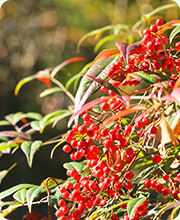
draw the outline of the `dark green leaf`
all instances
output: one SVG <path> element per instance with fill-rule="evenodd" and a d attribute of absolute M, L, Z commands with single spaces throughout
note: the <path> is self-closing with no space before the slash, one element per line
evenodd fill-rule
<path fill-rule="evenodd" d="M 130 220 L 131 218 L 133 214 L 133 213 L 137 207 L 143 203 L 146 199 L 146 197 L 138 197 L 140 198 L 135 198 L 130 200 L 127 205 L 127 212 L 129 216 Z"/>
<path fill-rule="evenodd" d="M 146 83 L 151 84 L 157 83 L 157 78 L 160 78 L 154 74 L 146 74 L 146 73 L 142 71 L 140 72 L 135 72 L 131 74 L 128 74 L 134 77 L 140 78 L 141 79 L 146 82 Z"/>
<path fill-rule="evenodd" d="M 69 169 L 75 169 L 79 172 L 81 172 L 83 168 L 83 165 L 81 163 L 77 162 L 71 162 L 67 163 L 64 163 L 63 166 L 64 168 Z"/>

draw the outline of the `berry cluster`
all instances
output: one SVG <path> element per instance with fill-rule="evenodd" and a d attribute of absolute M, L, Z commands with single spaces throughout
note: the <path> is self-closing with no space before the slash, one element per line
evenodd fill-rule
<path fill-rule="evenodd" d="M 119 114 L 128 110 L 130 107 L 113 91 L 101 86 L 100 90 L 109 95 L 102 97 L 102 102 L 94 108 L 94 106 L 81 113 L 81 118 L 82 124 L 76 124 L 63 136 L 66 143 L 63 147 L 64 152 L 69 153 L 72 161 L 81 161 L 85 164 L 84 169 L 80 170 L 73 168 L 67 170 L 67 175 L 69 178 L 65 186 L 60 187 L 61 198 L 58 202 L 59 209 L 55 213 L 59 220 L 65 220 L 69 219 L 74 220 L 84 219 L 88 220 L 90 215 L 96 210 L 102 207 L 111 208 L 112 201 L 120 206 L 121 211 L 119 215 L 116 207 L 104 213 L 104 219 L 118 220 L 120 216 L 124 220 L 130 219 L 126 211 L 128 202 L 139 195 L 146 195 L 147 190 L 150 194 L 155 190 L 156 194 L 169 196 L 169 200 L 179 200 L 178 196 L 180 188 L 180 174 L 169 176 L 163 167 L 164 162 L 168 159 L 168 151 L 167 156 L 163 156 L 159 153 L 155 144 L 158 135 L 160 119 L 164 114 L 164 109 L 168 109 L 172 104 L 172 102 L 161 101 L 161 97 L 166 93 L 172 89 L 179 76 L 180 64 L 180 58 L 177 57 L 180 50 L 180 42 L 176 43 L 175 48 L 167 48 L 168 39 L 161 32 L 162 19 L 158 19 L 150 28 L 143 31 L 143 37 L 140 45 L 131 51 L 127 64 L 121 54 L 117 61 L 109 65 L 107 73 L 107 80 L 111 82 L 117 89 L 120 86 L 133 85 L 138 86 L 143 80 L 132 75 L 135 72 L 143 72 L 148 75 L 153 74 L 157 76 L 158 85 L 153 85 L 144 90 L 148 96 L 141 101 L 146 108 L 146 111 L 138 111 L 131 117 L 125 118 Z M 137 171 L 132 168 L 138 167 L 138 163 L 142 163 L 146 164 L 148 158 L 152 167 L 152 171 L 147 175 L 148 179 L 138 182 L 139 192 L 137 189 Z M 149 197 L 143 202 L 134 210 L 130 220 L 137 220 L 147 215 L 148 211 L 148 203 L 152 206 Z M 104 122 L 111 117 L 118 114 L 121 116 L 110 122 L 109 126 L 105 126 Z M 167 87 L 161 84 L 162 78 L 162 72 L 167 80 Z M 173 115 L 173 110 L 168 111 L 169 116 Z M 93 219 L 101 219 L 95 216 Z M 146 220 L 152 219 L 147 217 Z"/>

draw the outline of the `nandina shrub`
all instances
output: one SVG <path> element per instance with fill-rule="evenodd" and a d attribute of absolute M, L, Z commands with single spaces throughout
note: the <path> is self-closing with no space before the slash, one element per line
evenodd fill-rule
<path fill-rule="evenodd" d="M 69 130 L 65 133 L 54 148 L 52 154 L 57 147 L 62 146 L 63 151 L 69 155 L 72 162 L 63 164 L 67 171 L 67 180 L 62 184 L 57 179 L 49 178 L 40 186 L 21 184 L 10 189 L 0 194 L 1 199 L 12 194 L 18 204 L 27 205 L 30 211 L 34 200 L 39 194 L 47 190 L 47 195 L 44 199 L 48 201 L 48 206 L 56 208 L 55 214 L 58 220 L 75 220 L 84 219 L 88 220 L 99 219 L 147 220 L 154 219 L 166 219 L 170 212 L 172 218 L 178 215 L 180 190 L 180 156 L 179 152 L 180 120 L 179 108 L 180 98 L 179 78 L 180 64 L 180 41 L 172 42 L 173 38 L 178 36 L 180 19 L 164 23 L 162 19 L 157 19 L 155 24 L 151 24 L 149 28 L 143 30 L 141 40 L 132 44 L 116 42 L 117 49 L 108 49 L 101 52 L 95 59 L 81 80 L 75 99 L 66 89 L 63 85 L 54 78 L 58 70 L 64 65 L 74 61 L 84 60 L 80 57 L 68 60 L 49 72 L 42 71 L 31 77 L 20 82 L 15 89 L 17 94 L 22 85 L 29 80 L 36 78 L 50 85 L 50 80 L 61 88 L 74 102 L 73 114 L 71 110 L 61 110 L 43 117 L 34 113 L 19 115 L 18 120 L 14 123 L 15 116 L 5 118 L 12 125 L 19 120 L 26 117 L 33 120 L 26 126 L 22 127 L 20 131 L 14 133 L 7 131 L 2 132 L 2 136 L 14 138 L 2 144 L 4 150 L 14 146 L 20 146 L 26 155 L 29 166 L 31 167 L 33 157 L 37 149 L 43 145 L 41 140 L 32 141 L 22 129 L 30 125 L 30 129 L 42 132 L 49 123 L 55 123 L 63 117 L 71 116 L 68 123 Z M 2 211 L 2 216 L 6 216 L 7 212 L 6 206 Z M 96 97 L 91 101 L 87 100 L 96 92 Z M 173 28 L 169 35 L 164 31 Z M 51 212 L 47 218 L 51 219 Z M 29 217 L 35 215 L 28 213 Z M 53 91 L 50 87 L 49 94 Z M 4 203 L 3 207 L 10 204 Z M 16 204 L 12 203 L 15 209 Z"/>

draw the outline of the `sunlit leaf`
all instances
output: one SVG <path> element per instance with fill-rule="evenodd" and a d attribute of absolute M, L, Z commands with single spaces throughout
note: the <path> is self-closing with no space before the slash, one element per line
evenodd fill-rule
<path fill-rule="evenodd" d="M 173 39 L 180 31 L 180 26 L 178 26 L 174 28 L 170 35 L 169 39 L 170 43 L 171 43 Z"/>
<path fill-rule="evenodd" d="M 42 145 L 42 141 L 36 141 L 32 143 L 33 142 L 27 141 L 29 142 L 24 142 L 21 144 L 21 148 L 25 155 L 27 159 L 28 164 L 31 168 L 32 167 L 32 163 L 33 161 L 34 155 L 36 152 L 41 146 Z"/>
<path fill-rule="evenodd" d="M 55 151 L 57 147 L 61 146 L 65 141 L 66 140 L 63 140 L 61 141 L 53 147 L 52 151 L 51 152 L 50 158 L 52 159 L 54 154 L 54 150 Z"/>
<path fill-rule="evenodd" d="M 40 93 L 40 95 L 39 95 L 41 98 L 54 93 L 57 92 L 61 92 L 62 90 L 58 87 L 55 87 L 47 89 Z"/>
<path fill-rule="evenodd" d="M 19 190 L 15 193 L 13 194 L 13 198 L 19 202 L 23 204 L 25 203 L 26 199 L 27 188 L 26 190 L 25 188 L 20 190 Z"/>
<path fill-rule="evenodd" d="M 131 219 L 132 216 L 136 208 L 143 203 L 146 199 L 146 197 L 138 197 L 140 198 L 135 198 L 130 200 L 127 205 L 127 212 L 130 219 Z"/>
<path fill-rule="evenodd" d="M 22 86 L 31 81 L 38 78 L 38 76 L 37 75 L 33 75 L 28 77 L 27 77 L 19 81 L 15 88 L 14 94 L 16 95 L 14 96 L 17 96 L 19 92 L 22 87 Z"/>
<path fill-rule="evenodd" d="M 2 151 L 12 148 L 18 147 L 20 145 L 16 144 L 8 144 L 3 142 L 3 143 L 0 144 L 0 151 Z"/>
<path fill-rule="evenodd" d="M 17 191 L 21 189 L 26 188 L 32 187 L 35 185 L 31 184 L 20 184 L 16 186 L 15 186 L 4 191 L 0 193 L 0 200 L 2 200 L 4 198 L 9 197 L 7 196 L 11 195 Z"/>
<path fill-rule="evenodd" d="M 93 66 L 95 63 L 99 63 L 98 62 L 103 60 L 107 58 L 116 56 L 120 54 L 119 50 L 115 49 L 106 49 L 104 50 L 97 55 L 92 64 Z"/>
<path fill-rule="evenodd" d="M 68 123 L 68 127 L 71 125 L 75 117 L 79 115 L 85 111 L 89 109 L 102 102 L 103 101 L 107 100 L 110 98 L 108 97 L 102 97 L 104 98 L 99 98 L 92 101 L 86 104 L 80 109 L 74 113 L 73 114 L 70 118 Z"/>
<path fill-rule="evenodd" d="M 102 213 L 106 213 L 108 211 L 106 209 L 102 208 L 100 209 L 99 209 L 91 214 L 88 220 L 92 220 L 96 218 L 100 212 L 102 215 Z"/>
<path fill-rule="evenodd" d="M 26 195 L 26 199 L 29 211 L 30 213 L 32 208 L 32 203 L 34 200 L 45 187 L 44 185 L 40 186 L 35 186 L 27 190 Z"/>
<path fill-rule="evenodd" d="M 5 120 L 1 120 L 0 122 L 0 126 L 4 126 L 11 125 L 8 121 Z"/>
<path fill-rule="evenodd" d="M 97 90 L 98 86 L 98 84 L 85 76 L 84 76 L 81 81 L 77 92 L 75 98 L 75 106 L 74 111 L 77 112 L 83 105 L 93 92 Z M 106 71 L 108 71 L 109 65 L 117 61 L 118 57 L 110 57 L 96 63 L 87 71 L 86 75 L 101 79 L 105 79 L 107 78 Z"/>
<path fill-rule="evenodd" d="M 129 114 L 133 113 L 137 111 L 146 110 L 146 109 L 145 107 L 141 105 L 139 105 L 132 107 L 132 108 L 121 111 L 110 117 L 104 122 L 102 126 L 104 126 L 104 127 L 117 120 Z"/>
<path fill-rule="evenodd" d="M 8 1 L 9 0 L 0 0 L 0 9 L 4 3 Z"/>
<path fill-rule="evenodd" d="M 4 171 L 0 171 L 0 185 L 2 181 L 5 176 L 7 175 L 8 171 L 9 170 L 2 170 Z"/>
<path fill-rule="evenodd" d="M 78 171 L 79 172 L 81 172 L 83 168 L 83 165 L 81 163 L 77 162 L 70 162 L 68 163 L 64 163 L 63 166 L 64 168 L 69 169 L 74 169 Z"/>
<path fill-rule="evenodd" d="M 180 0 L 171 0 L 178 4 L 179 8 L 180 6 Z"/>

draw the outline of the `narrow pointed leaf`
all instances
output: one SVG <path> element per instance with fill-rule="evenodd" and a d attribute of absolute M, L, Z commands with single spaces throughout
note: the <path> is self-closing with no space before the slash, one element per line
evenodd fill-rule
<path fill-rule="evenodd" d="M 35 185 L 29 184 L 18 184 L 20 185 L 15 186 L 4 191 L 0 193 L 0 200 L 1 200 L 9 196 L 10 195 L 11 195 L 17 191 L 21 189 L 26 188 L 32 187 Z"/>
<path fill-rule="evenodd" d="M 12 148 L 18 147 L 20 145 L 16 144 L 11 144 L 1 143 L 0 146 L 0 151 L 2 151 Z"/>
<path fill-rule="evenodd" d="M 74 169 L 78 171 L 79 172 L 81 172 L 83 168 L 83 165 L 81 163 L 77 162 L 70 162 L 68 163 L 64 163 L 63 166 L 64 168 L 69 169 Z"/>
<path fill-rule="evenodd" d="M 75 106 L 74 111 L 77 112 L 83 105 L 93 92 L 97 90 L 98 86 L 98 84 L 89 79 L 85 76 L 81 79 L 80 85 L 75 97 Z M 107 78 L 106 71 L 108 71 L 109 67 L 112 63 L 116 62 L 118 58 L 118 56 L 116 57 L 110 57 L 100 61 L 96 63 L 87 71 L 86 75 L 101 79 L 105 79 Z"/>
<path fill-rule="evenodd" d="M 117 49 L 106 49 L 102 51 L 97 55 L 92 64 L 93 65 L 98 62 L 110 57 L 116 56 L 120 54 L 119 50 Z"/>
<path fill-rule="evenodd" d="M 65 141 L 66 140 L 63 140 L 61 141 L 53 147 L 52 151 L 51 152 L 50 158 L 52 159 L 54 154 L 54 150 L 55 151 L 57 147 L 61 146 Z"/>
<path fill-rule="evenodd" d="M 146 108 L 144 106 L 138 105 L 134 107 L 132 107 L 132 108 L 121 111 L 107 119 L 103 124 L 104 127 L 117 120 L 120 118 L 132 113 L 136 112 L 137 111 L 146 110 Z"/>
<path fill-rule="evenodd" d="M 126 60 L 126 50 L 128 46 L 129 45 L 123 42 L 116 42 L 116 45 L 121 53 L 124 59 L 125 62 Z"/>
<path fill-rule="evenodd" d="M 28 77 L 27 77 L 19 81 L 15 88 L 14 94 L 16 95 L 14 96 L 17 96 L 19 92 L 22 87 L 22 86 L 31 81 L 38 78 L 38 76 L 37 75 L 33 75 Z"/>
<path fill-rule="evenodd" d="M 4 126 L 11 125 L 8 121 L 5 120 L 1 120 L 0 122 L 0 126 Z"/>
<path fill-rule="evenodd" d="M 134 77 L 140 78 L 141 79 L 145 82 L 149 84 L 152 84 L 157 83 L 157 79 L 161 78 L 160 77 L 154 74 L 146 74 L 145 72 L 141 71 L 139 72 L 135 72 L 131 74 L 128 74 Z"/>
<path fill-rule="evenodd" d="M 61 92 L 62 90 L 58 87 L 55 87 L 47 89 L 40 93 L 40 95 L 39 95 L 41 98 L 54 93 L 57 92 Z"/>
<path fill-rule="evenodd" d="M 2 131 L 1 133 L 0 131 L 0 136 L 3 136 L 15 138 L 21 138 L 25 140 L 28 140 L 29 138 L 27 134 L 23 132 L 9 131 Z"/>
<path fill-rule="evenodd" d="M 31 148 L 30 155 L 29 166 L 32 167 L 32 164 L 34 156 L 37 151 L 41 146 L 42 145 L 42 141 L 36 141 L 32 143 Z"/>
<path fill-rule="evenodd" d="M 176 27 L 175 27 L 171 33 L 169 39 L 170 43 L 171 43 L 173 39 L 180 31 L 180 25 Z"/>
<path fill-rule="evenodd" d="M 7 175 L 8 171 L 9 170 L 2 170 L 4 171 L 0 171 L 0 185 L 2 181 L 5 176 Z"/>
<path fill-rule="evenodd" d="M 109 99 L 109 97 L 105 98 L 104 96 L 103 98 L 99 98 L 92 101 L 86 104 L 79 110 L 74 113 L 73 114 L 70 118 L 68 124 L 68 126 L 69 128 L 72 123 L 75 117 L 79 115 L 85 111 L 104 101 Z"/>
<path fill-rule="evenodd" d="M 55 77 L 56 73 L 65 66 L 71 63 L 79 61 L 84 61 L 85 62 L 88 60 L 82 57 L 73 57 L 75 58 L 71 58 L 61 63 L 52 70 L 51 75 L 53 77 Z"/>

